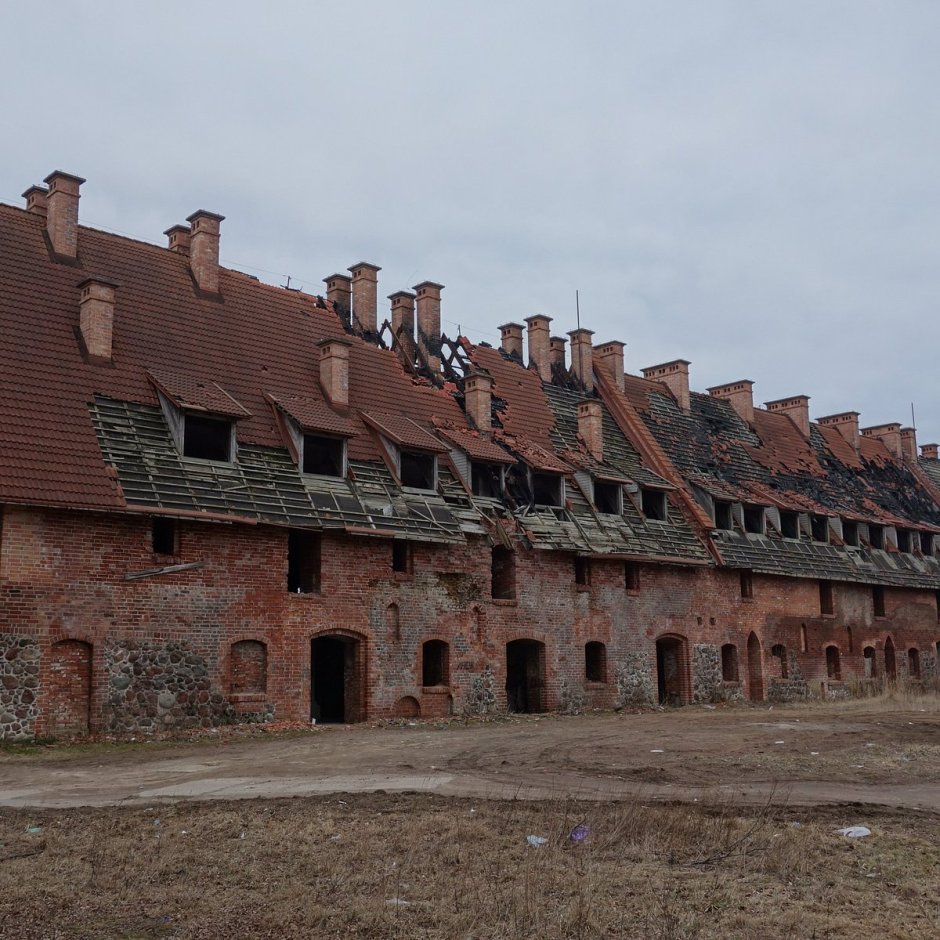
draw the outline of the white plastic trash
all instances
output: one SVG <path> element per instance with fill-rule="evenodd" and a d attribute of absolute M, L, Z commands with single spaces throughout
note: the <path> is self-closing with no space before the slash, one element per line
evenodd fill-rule
<path fill-rule="evenodd" d="M 836 830 L 837 833 L 848 838 L 863 838 L 871 835 L 872 834 L 870 829 L 864 826 L 851 826 Z"/>

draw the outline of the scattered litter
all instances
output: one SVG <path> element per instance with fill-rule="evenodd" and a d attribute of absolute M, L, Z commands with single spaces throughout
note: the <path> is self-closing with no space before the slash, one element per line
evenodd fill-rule
<path fill-rule="evenodd" d="M 852 826 L 834 830 L 839 834 L 849 838 L 863 838 L 871 835 L 872 834 L 870 829 L 864 826 Z"/>
<path fill-rule="evenodd" d="M 812 751 L 810 753 L 811 756 L 819 756 L 820 752 Z"/>
<path fill-rule="evenodd" d="M 30 834 L 38 834 L 42 833 L 42 826 L 35 825 L 26 827 L 26 832 Z"/>
<path fill-rule="evenodd" d="M 869 748 L 874 747 L 875 747 L 875 744 L 870 742 L 865 744 L 865 747 Z"/>
<path fill-rule="evenodd" d="M 527 842 L 530 846 L 537 847 L 544 845 L 548 842 L 547 838 L 535 835 L 527 835 Z"/>
<path fill-rule="evenodd" d="M 591 833 L 591 829 L 585 824 L 580 824 L 571 831 L 570 836 L 570 841 L 577 843 L 583 842 Z"/>
<path fill-rule="evenodd" d="M 801 829 L 804 825 L 799 821 L 792 821 L 787 825 L 791 828 L 797 829 Z"/>
<path fill-rule="evenodd" d="M 871 873 L 867 873 L 866 876 L 869 879 L 878 877 L 878 873 L 873 872 Z"/>
<path fill-rule="evenodd" d="M 469 810 L 469 814 L 475 814 L 476 811 L 474 807 Z"/>
<path fill-rule="evenodd" d="M 709 704 L 704 704 L 704 708 L 710 710 L 715 710 L 717 706 Z"/>
<path fill-rule="evenodd" d="M 853 768 L 858 769 L 864 769 L 864 765 L 851 765 Z"/>
<path fill-rule="evenodd" d="M 783 740 L 777 740 L 773 743 L 775 743 L 775 745 L 781 745 L 785 744 L 785 741 Z"/>
<path fill-rule="evenodd" d="M 154 827 L 159 827 L 161 824 L 161 820 L 158 818 L 154 820 Z"/>
<path fill-rule="evenodd" d="M 664 753 L 664 749 L 653 749 L 649 752 L 652 753 Z"/>
<path fill-rule="evenodd" d="M 386 904 L 391 906 L 400 907 L 409 906 L 410 902 L 404 900 L 396 897 L 397 898 L 391 898 L 386 900 Z"/>
<path fill-rule="evenodd" d="M 241 831 L 239 838 L 241 840 L 245 840 L 246 838 L 246 833 L 245 831 Z"/>
<path fill-rule="evenodd" d="M 183 835 L 187 835 L 188 833 L 188 831 L 186 830 L 182 830 L 181 833 Z"/>
<path fill-rule="evenodd" d="M 342 806 L 348 806 L 347 801 L 339 800 L 337 800 L 337 803 Z"/>
<path fill-rule="evenodd" d="M 341 835 L 338 834 L 330 837 L 330 841 L 337 842 L 341 840 Z"/>

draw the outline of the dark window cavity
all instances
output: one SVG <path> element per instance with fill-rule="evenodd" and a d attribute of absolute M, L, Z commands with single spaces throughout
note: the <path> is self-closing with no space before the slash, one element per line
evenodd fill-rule
<path fill-rule="evenodd" d="M 843 520 L 842 524 L 843 536 L 843 543 L 848 546 L 858 547 L 860 543 L 859 538 L 858 524 L 855 521 Z"/>
<path fill-rule="evenodd" d="M 906 553 L 912 553 L 912 534 L 910 530 L 902 529 L 897 529 L 897 547 L 899 552 Z"/>
<path fill-rule="evenodd" d="M 288 533 L 288 592 L 293 593 L 319 593 L 321 589 L 321 542 L 319 534 L 297 531 Z"/>
<path fill-rule="evenodd" d="M 556 474 L 532 473 L 533 501 L 535 505 L 560 507 L 562 503 L 562 476 Z"/>
<path fill-rule="evenodd" d="M 431 640 L 424 643 L 422 647 L 422 683 L 423 687 L 444 686 L 449 685 L 449 652 L 447 643 L 440 640 Z"/>
<path fill-rule="evenodd" d="M 922 554 L 928 557 L 932 557 L 934 553 L 934 534 L 927 532 L 920 532 L 920 549 Z"/>
<path fill-rule="evenodd" d="M 344 443 L 342 439 L 316 435 L 306 434 L 303 439 L 303 473 L 340 477 L 344 476 Z"/>
<path fill-rule="evenodd" d="M 774 644 L 771 649 L 771 656 L 778 661 L 779 674 L 782 679 L 788 679 L 788 665 L 787 654 L 785 646 L 781 644 Z"/>
<path fill-rule="evenodd" d="M 714 510 L 715 528 L 725 530 L 733 530 L 733 523 L 732 506 L 730 502 L 718 500 L 714 500 Z"/>
<path fill-rule="evenodd" d="M 178 546 L 177 523 L 175 519 L 159 517 L 155 517 L 152 521 L 151 537 L 152 541 L 152 550 L 155 554 L 171 556 L 177 554 Z"/>
<path fill-rule="evenodd" d="M 187 413 L 184 417 L 184 430 L 183 453 L 185 457 L 227 462 L 231 460 L 232 423 L 228 420 Z"/>
<path fill-rule="evenodd" d="M 781 533 L 785 538 L 795 539 L 799 539 L 799 517 L 798 513 L 789 511 L 780 511 Z"/>
<path fill-rule="evenodd" d="M 663 491 L 650 489 L 641 489 L 642 505 L 642 510 L 645 517 L 650 520 L 663 521 L 667 520 L 667 504 L 666 495 Z"/>
<path fill-rule="evenodd" d="M 575 583 L 580 586 L 586 586 L 590 584 L 590 559 L 582 556 L 576 556 L 574 560 L 574 565 Z"/>
<path fill-rule="evenodd" d="M 920 679 L 921 677 L 920 657 L 919 650 L 915 648 L 910 648 L 908 651 L 908 666 L 909 676 L 913 679 Z"/>
<path fill-rule="evenodd" d="M 513 552 L 501 546 L 497 546 L 492 549 L 491 564 L 491 596 L 496 599 L 512 600 L 516 597 L 515 584 L 515 557 Z"/>
<path fill-rule="evenodd" d="M 618 515 L 622 514 L 622 488 L 620 484 L 610 482 L 594 480 L 594 498 L 596 507 L 599 513 Z"/>
<path fill-rule="evenodd" d="M 632 592 L 638 592 L 640 589 L 640 566 L 634 562 L 624 562 L 624 574 L 625 590 Z"/>
<path fill-rule="evenodd" d="M 746 599 L 753 598 L 753 578 L 751 570 L 742 570 L 740 573 L 740 591 L 741 597 Z"/>
<path fill-rule="evenodd" d="M 481 462 L 471 462 L 471 489 L 475 496 L 494 498 L 499 498 L 502 494 L 502 483 L 501 468 L 497 465 Z"/>
<path fill-rule="evenodd" d="M 829 518 L 823 515 L 811 515 L 811 529 L 813 541 L 824 543 L 829 543 Z"/>
<path fill-rule="evenodd" d="M 825 580 L 819 580 L 820 613 L 824 615 L 834 615 L 834 595 L 832 582 Z"/>
<path fill-rule="evenodd" d="M 592 682 L 602 683 L 606 682 L 606 647 L 604 643 L 593 641 L 585 644 L 585 680 Z"/>
<path fill-rule="evenodd" d="M 765 530 L 764 524 L 765 516 L 765 510 L 763 506 L 749 505 L 743 506 L 744 526 L 746 532 L 758 534 L 763 534 Z"/>
<path fill-rule="evenodd" d="M 841 674 L 840 655 L 837 647 L 831 645 L 826 648 L 826 655 L 827 677 L 831 680 L 837 681 L 841 680 Z"/>
<path fill-rule="evenodd" d="M 874 679 L 877 675 L 877 663 L 875 649 L 870 646 L 866 646 L 863 651 L 864 677 L 868 679 Z"/>
<path fill-rule="evenodd" d="M 869 542 L 872 549 L 884 549 L 885 542 L 884 535 L 884 526 L 873 524 L 869 524 Z"/>
<path fill-rule="evenodd" d="M 721 656 L 722 678 L 723 682 L 735 682 L 739 681 L 738 661 L 738 654 L 737 647 L 733 644 L 724 644 L 721 648 Z"/>
<path fill-rule="evenodd" d="M 431 454 L 402 451 L 400 455 L 401 486 L 429 490 L 434 490 L 435 484 L 436 458 Z"/>
<path fill-rule="evenodd" d="M 874 616 L 878 617 L 882 617 L 886 616 L 885 611 L 885 592 L 883 587 L 875 585 L 872 589 L 873 606 Z"/>
<path fill-rule="evenodd" d="M 392 543 L 392 568 L 394 572 L 401 573 L 410 573 L 412 570 L 412 555 L 411 546 L 409 542 L 402 540 L 394 540 Z"/>

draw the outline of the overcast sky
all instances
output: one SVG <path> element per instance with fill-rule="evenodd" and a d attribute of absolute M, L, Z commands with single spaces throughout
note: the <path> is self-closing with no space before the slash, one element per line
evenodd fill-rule
<path fill-rule="evenodd" d="M 940 4 L 931 0 L 608 2 L 444 2 L 134 2 L 42 3 L 1 0 L 0 201 L 21 205 L 20 192 L 56 167 L 86 177 L 80 213 L 84 223 L 163 244 L 162 231 L 200 207 L 223 213 L 221 260 L 267 280 L 323 292 L 322 277 L 363 259 L 381 265 L 380 297 L 428 278 L 443 283 L 444 331 L 498 344 L 497 325 L 540 312 L 553 317 L 553 334 L 575 328 L 575 289 L 580 291 L 582 323 L 601 340 L 625 340 L 628 372 L 679 357 L 689 359 L 694 390 L 749 377 L 758 403 L 793 394 L 810 394 L 812 416 L 860 410 L 862 426 L 910 419 L 913 400 L 921 443 L 940 439 L 938 382 L 940 255 Z"/>

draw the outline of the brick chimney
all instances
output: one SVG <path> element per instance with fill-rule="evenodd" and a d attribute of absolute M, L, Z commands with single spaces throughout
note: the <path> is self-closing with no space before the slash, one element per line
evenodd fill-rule
<path fill-rule="evenodd" d="M 351 282 L 352 308 L 352 326 L 360 332 L 375 332 L 377 328 L 377 274 L 382 268 L 370 263 L 361 262 L 348 268 L 352 275 Z"/>
<path fill-rule="evenodd" d="M 603 460 L 603 453 L 602 410 L 600 402 L 592 399 L 578 403 L 578 432 L 585 445 L 594 458 L 599 461 Z"/>
<path fill-rule="evenodd" d="M 900 429 L 901 447 L 902 454 L 905 459 L 912 460 L 916 460 L 917 456 L 916 431 L 914 428 L 908 427 Z"/>
<path fill-rule="evenodd" d="M 817 423 L 823 427 L 831 427 L 838 431 L 856 452 L 859 448 L 859 412 L 846 412 L 817 418 Z"/>
<path fill-rule="evenodd" d="M 46 223 L 47 231 L 54 253 L 64 259 L 77 259 L 80 187 L 86 181 L 82 178 L 57 170 L 46 177 L 44 181 L 48 186 L 46 201 Z"/>
<path fill-rule="evenodd" d="M 413 286 L 416 293 L 416 322 L 417 332 L 416 339 L 418 348 L 423 354 L 432 372 L 439 372 L 441 364 L 440 356 L 441 326 L 441 291 L 445 286 L 434 282 L 425 281 Z"/>
<path fill-rule="evenodd" d="M 681 411 L 689 414 L 690 408 L 689 368 L 691 362 L 681 359 L 642 369 L 644 377 L 649 380 L 661 382 L 667 386 L 674 396 Z"/>
<path fill-rule="evenodd" d="M 550 354 L 550 328 L 551 318 L 544 315 L 535 315 L 525 319 L 528 328 L 527 335 L 530 364 L 535 366 L 543 382 L 550 382 L 552 377 Z"/>
<path fill-rule="evenodd" d="M 220 225 L 225 217 L 205 210 L 198 210 L 185 219 L 191 224 L 190 237 L 190 268 L 199 289 L 210 294 L 219 294 L 219 255 Z"/>
<path fill-rule="evenodd" d="M 925 459 L 937 460 L 940 459 L 940 445 L 933 443 L 920 445 L 921 457 Z"/>
<path fill-rule="evenodd" d="M 618 341 L 612 341 L 594 347 L 594 358 L 614 379 L 621 392 L 624 388 L 624 353 L 625 343 Z"/>
<path fill-rule="evenodd" d="M 414 337 L 415 323 L 415 294 L 409 291 L 402 290 L 387 296 L 391 303 L 391 323 L 393 331 L 397 336 L 401 327 L 407 335 Z"/>
<path fill-rule="evenodd" d="M 168 249 L 185 256 L 189 255 L 190 250 L 191 228 L 181 224 L 177 224 L 164 231 L 168 239 Z"/>
<path fill-rule="evenodd" d="M 588 392 L 593 391 L 594 386 L 593 375 L 593 352 L 591 339 L 593 331 L 583 328 L 568 332 L 571 342 L 571 371 L 577 378 Z"/>
<path fill-rule="evenodd" d="M 47 213 L 47 203 L 48 191 L 46 187 L 37 185 L 33 185 L 23 192 L 22 196 L 26 201 L 26 210 L 31 213 L 45 217 Z"/>
<path fill-rule="evenodd" d="M 509 355 L 518 357 L 521 361 L 523 352 L 523 325 L 515 323 L 508 323 L 499 327 L 501 334 L 501 347 L 503 351 Z"/>
<path fill-rule="evenodd" d="M 481 431 L 487 431 L 491 429 L 492 378 L 487 373 L 476 371 L 467 375 L 464 381 L 465 407 L 466 412 L 477 429 Z"/>
<path fill-rule="evenodd" d="M 550 337 L 550 361 L 553 369 L 557 367 L 564 371 L 566 367 L 566 338 L 557 336 Z"/>
<path fill-rule="evenodd" d="M 753 423 L 753 380 L 741 380 L 708 389 L 709 394 L 713 397 L 728 401 L 739 417 L 749 425 Z"/>
<path fill-rule="evenodd" d="M 810 397 L 805 395 L 799 395 L 764 403 L 768 412 L 784 414 L 791 418 L 803 435 L 808 439 L 810 435 L 809 405 Z"/>
<path fill-rule="evenodd" d="M 324 278 L 324 282 L 327 286 L 327 298 L 338 312 L 347 318 L 351 309 L 352 280 L 347 274 L 336 273 Z"/>
<path fill-rule="evenodd" d="M 900 423 L 890 423 L 882 425 L 869 427 L 861 430 L 862 437 L 879 440 L 894 456 L 899 458 L 902 456 L 901 441 L 901 432 Z"/>
<path fill-rule="evenodd" d="M 335 405 L 347 406 L 349 402 L 349 351 L 351 343 L 344 339 L 329 339 L 321 341 L 318 345 L 320 350 L 320 382 L 323 389 L 330 402 Z"/>
<path fill-rule="evenodd" d="M 79 322 L 82 341 L 89 358 L 102 362 L 111 361 L 112 353 L 113 326 L 116 284 L 112 281 L 101 278 L 88 277 L 78 283 L 80 312 Z"/>

